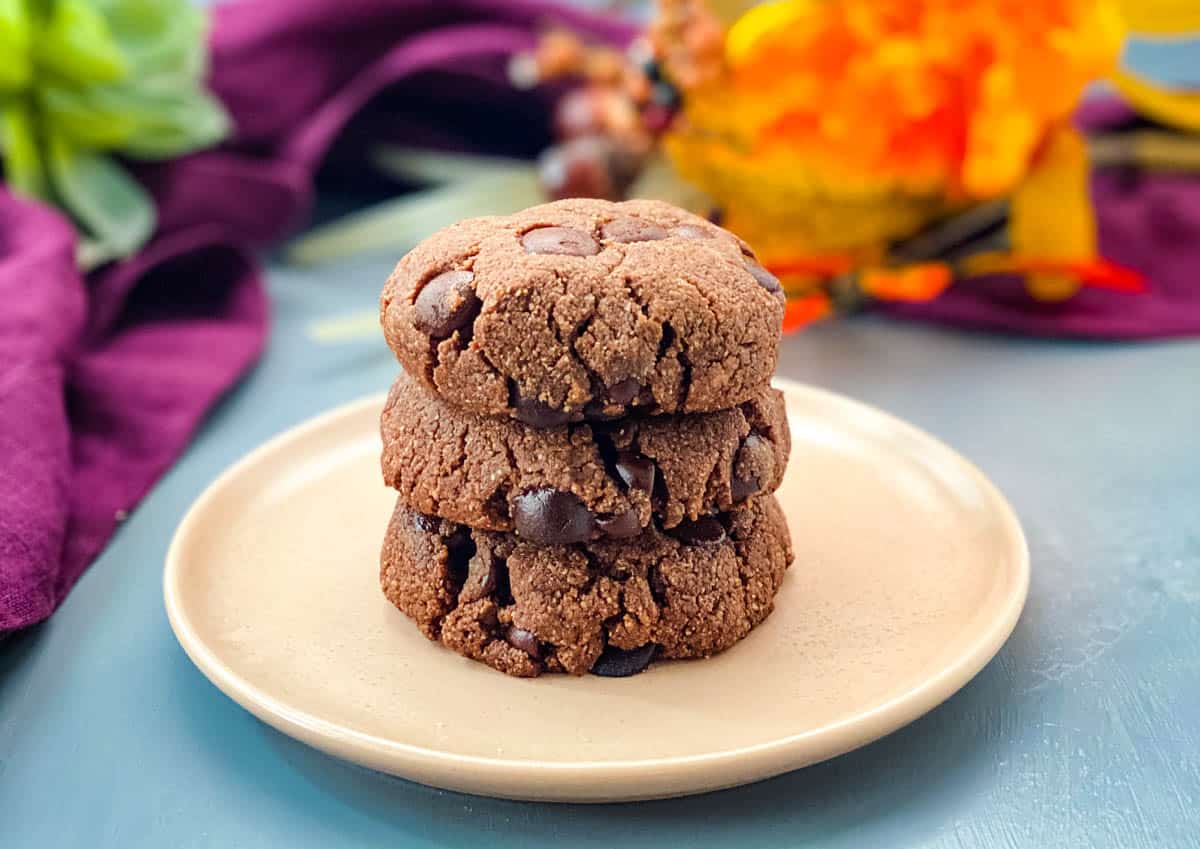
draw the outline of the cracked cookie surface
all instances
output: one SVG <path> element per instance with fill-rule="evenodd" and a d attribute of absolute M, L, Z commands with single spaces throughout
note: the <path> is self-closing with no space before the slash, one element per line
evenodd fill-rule
<path fill-rule="evenodd" d="M 635 539 L 546 547 L 524 542 L 514 535 L 478 530 L 415 512 L 397 504 L 381 553 L 380 580 L 385 596 L 413 621 L 427 638 L 507 674 L 526 677 L 552 672 L 628 675 L 640 671 L 654 658 L 691 658 L 709 656 L 732 646 L 767 617 L 793 553 L 785 520 L 773 496 L 763 496 L 716 517 L 685 524 L 668 533 L 651 526 Z"/>
<path fill-rule="evenodd" d="M 779 282 L 758 263 L 749 247 L 732 234 L 696 216 L 662 202 L 573 199 L 533 207 L 511 216 L 468 219 L 434 234 L 402 258 L 387 282 L 380 301 L 381 322 L 389 345 L 409 373 L 455 405 L 480 413 L 511 416 L 539 428 L 575 421 L 617 418 L 633 411 L 653 413 L 707 412 L 737 406 L 767 384 L 775 367 L 785 299 Z"/>
<path fill-rule="evenodd" d="M 393 385 L 381 418 L 383 478 L 408 508 L 482 529 L 516 532 L 526 540 L 546 544 L 635 536 L 653 520 L 669 530 L 683 521 L 725 510 L 756 495 L 773 492 L 782 480 L 791 445 L 782 393 L 763 387 L 736 408 L 711 413 L 637 418 L 535 429 L 518 421 L 474 414 L 449 406 L 402 372 Z"/>

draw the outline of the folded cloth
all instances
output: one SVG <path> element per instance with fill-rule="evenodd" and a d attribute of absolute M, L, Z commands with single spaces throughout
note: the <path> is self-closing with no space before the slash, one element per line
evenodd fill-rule
<path fill-rule="evenodd" d="M 1065 302 L 1037 302 L 1026 293 L 1023 282 L 1014 276 L 993 276 L 953 286 L 932 302 L 907 304 L 890 303 L 883 308 L 892 315 L 975 328 L 1024 334 L 1087 338 L 1153 338 L 1200 334 L 1200 178 L 1193 175 L 1109 168 L 1093 172 L 1091 190 L 1097 220 L 1101 256 L 1141 272 L 1151 291 L 1135 295 L 1087 287 Z M 1119 131 L 1136 126 L 1140 118 L 1117 98 L 1102 96 L 1085 102 L 1076 119 L 1084 131 Z"/>
<path fill-rule="evenodd" d="M 72 226 L 54 211 L 0 190 L 0 422 L 0 633 L 30 625 L 49 616 L 129 511 L 182 450 L 203 415 L 256 359 L 266 339 L 268 312 L 261 273 L 251 247 L 276 240 L 305 217 L 314 171 L 350 119 L 386 107 L 393 138 L 489 152 L 532 153 L 548 141 L 546 103 L 512 89 L 504 80 L 507 55 L 533 45 L 538 30 L 558 22 L 600 39 L 619 42 L 630 37 L 628 24 L 539 0 L 259 0 L 218 7 L 212 30 L 211 85 L 235 119 L 236 138 L 224 147 L 145 169 L 139 173 L 158 203 L 159 229 L 141 253 L 85 279 L 76 269 Z"/>

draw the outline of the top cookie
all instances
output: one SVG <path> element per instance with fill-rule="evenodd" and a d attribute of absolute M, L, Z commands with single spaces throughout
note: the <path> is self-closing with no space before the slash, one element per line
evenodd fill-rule
<path fill-rule="evenodd" d="M 766 384 L 775 368 L 785 299 L 779 282 L 756 261 L 750 248 L 730 232 L 664 202 L 571 199 L 533 207 L 511 216 L 468 219 L 431 236 L 400 259 L 381 296 L 381 320 L 387 340 L 408 372 L 452 403 L 475 412 L 508 415 L 540 428 L 586 419 L 611 419 L 633 413 L 708 412 L 735 407 Z"/>

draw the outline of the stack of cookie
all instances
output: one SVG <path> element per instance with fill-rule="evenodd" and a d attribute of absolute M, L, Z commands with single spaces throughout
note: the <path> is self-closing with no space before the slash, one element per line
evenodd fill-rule
<path fill-rule="evenodd" d="M 652 659 L 705 657 L 733 645 L 767 616 L 792 555 L 786 523 L 772 493 L 782 479 L 790 444 L 782 396 L 768 384 L 776 363 L 784 296 L 778 283 L 737 236 L 664 202 L 567 200 L 532 208 L 511 216 L 466 220 L 430 237 L 401 259 L 381 295 L 381 318 L 387 339 L 403 366 L 382 415 L 383 477 L 400 494 L 381 554 L 383 593 L 430 638 L 510 675 L 533 676 L 545 671 L 626 675 L 642 671 Z"/>

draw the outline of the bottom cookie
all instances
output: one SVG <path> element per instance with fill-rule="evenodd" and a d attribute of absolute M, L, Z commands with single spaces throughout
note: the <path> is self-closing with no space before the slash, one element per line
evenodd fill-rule
<path fill-rule="evenodd" d="M 398 504 L 391 520 L 381 555 L 381 584 L 386 597 L 417 624 L 426 637 L 507 674 L 528 677 L 544 671 L 626 676 L 642 670 L 653 659 L 706 657 L 730 647 L 768 616 L 792 553 L 786 522 L 773 496 L 754 499 L 718 516 L 702 518 L 664 532 L 652 527 L 634 538 L 565 546 L 535 546 L 509 533 L 482 531 L 411 511 Z"/>

